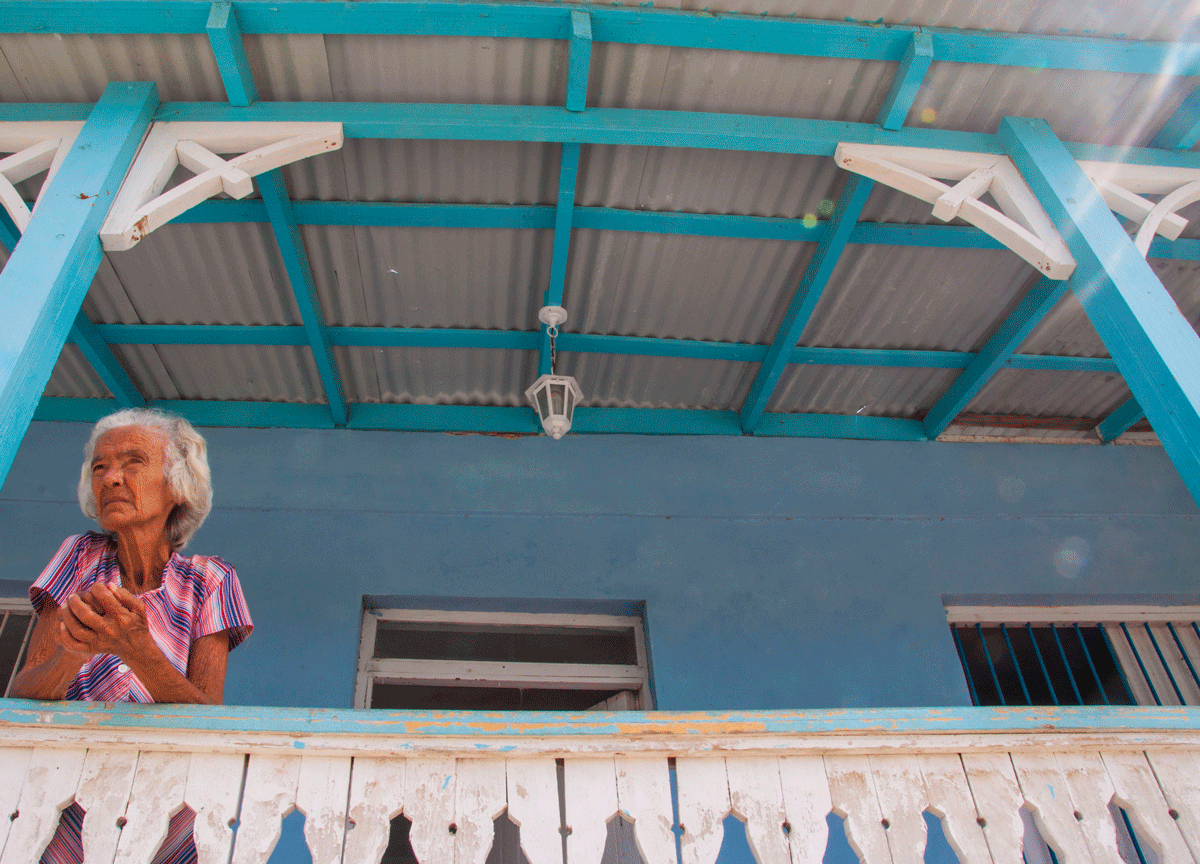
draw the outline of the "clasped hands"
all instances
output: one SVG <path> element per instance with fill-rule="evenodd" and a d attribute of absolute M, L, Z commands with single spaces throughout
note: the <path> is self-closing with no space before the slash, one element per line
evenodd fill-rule
<path fill-rule="evenodd" d="M 149 637 L 145 606 L 141 599 L 121 586 L 112 588 L 100 582 L 78 593 L 70 595 L 61 608 L 58 641 L 66 652 L 77 655 L 114 654 L 127 663 Z"/>

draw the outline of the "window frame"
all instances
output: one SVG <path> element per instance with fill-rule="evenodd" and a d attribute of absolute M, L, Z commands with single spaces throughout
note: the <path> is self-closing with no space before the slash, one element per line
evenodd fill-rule
<path fill-rule="evenodd" d="M 441 686 L 472 686 L 633 691 L 642 704 L 635 710 L 653 710 L 654 704 L 643 616 L 587 613 L 490 611 L 413 608 L 364 608 L 360 636 L 354 698 L 354 708 L 369 709 L 375 682 Z M 634 665 L 447 660 L 378 659 L 373 656 L 378 623 L 385 620 L 428 624 L 533 627 L 574 627 L 591 630 L 633 630 L 638 663 Z"/>
<path fill-rule="evenodd" d="M 996 602 L 973 602 L 943 597 L 948 626 L 1022 627 L 1027 623 L 1036 626 L 1095 626 L 1101 629 L 1115 658 L 1124 683 L 1137 705 L 1150 706 L 1200 705 L 1200 683 L 1196 673 L 1200 671 L 1200 606 L 1192 597 L 1175 603 L 1149 598 L 1123 598 L 1117 602 L 1098 596 L 1094 602 L 1074 597 L 1056 604 L 1050 597 L 1039 602 L 1031 597 L 1029 604 L 996 598 Z"/>
<path fill-rule="evenodd" d="M 0 633 L 7 625 L 9 616 L 14 613 L 31 615 L 25 631 L 20 648 L 16 657 L 14 666 L 10 673 L 2 694 L 3 698 L 9 698 L 13 681 L 24 664 L 33 631 L 39 618 L 28 597 L 0 595 Z"/>

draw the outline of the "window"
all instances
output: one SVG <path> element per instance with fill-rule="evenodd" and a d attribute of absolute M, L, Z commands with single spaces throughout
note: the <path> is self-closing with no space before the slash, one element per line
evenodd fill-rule
<path fill-rule="evenodd" d="M 466 710 L 645 710 L 653 707 L 644 625 L 644 603 L 600 603 L 557 601 L 469 600 L 365 597 L 355 701 L 355 708 Z M 470 608 L 428 608 L 432 605 Z"/>
<path fill-rule="evenodd" d="M 7 697 L 16 672 L 20 669 L 34 624 L 35 616 L 27 597 L 0 597 L 0 684 L 3 688 L 3 696 Z"/>
<path fill-rule="evenodd" d="M 1087 603 L 1088 598 L 1046 598 L 1041 605 L 1004 602 L 1005 598 L 978 598 L 996 602 L 972 602 L 973 598 L 944 597 L 948 619 L 975 705 L 1057 705 L 1094 704 L 1200 705 L 1200 604 L 1165 603 L 1159 598 L 1105 598 L 1122 602 Z"/>

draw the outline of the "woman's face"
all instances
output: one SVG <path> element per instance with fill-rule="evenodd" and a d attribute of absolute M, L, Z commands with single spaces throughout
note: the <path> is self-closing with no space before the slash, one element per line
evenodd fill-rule
<path fill-rule="evenodd" d="M 164 474 L 164 453 L 165 437 L 155 430 L 135 426 L 117 428 L 104 433 L 97 441 L 91 467 L 91 480 L 100 526 L 107 531 L 119 532 L 124 529 L 160 523 L 165 525 L 165 519 L 179 502 L 170 490 Z"/>

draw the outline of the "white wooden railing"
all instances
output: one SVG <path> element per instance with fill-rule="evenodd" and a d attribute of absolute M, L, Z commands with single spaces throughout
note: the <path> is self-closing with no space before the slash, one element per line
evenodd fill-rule
<path fill-rule="evenodd" d="M 378 862 L 388 841 L 389 820 L 401 811 L 411 822 L 411 845 L 422 864 L 484 864 L 493 840 L 493 821 L 504 812 L 519 826 L 521 849 L 533 864 L 598 864 L 604 852 L 607 821 L 619 812 L 632 821 L 637 848 L 646 864 L 714 864 L 722 842 L 724 817 L 731 812 L 745 823 L 748 842 L 760 864 L 820 864 L 827 848 L 827 813 L 843 816 L 848 842 L 865 864 L 919 864 L 926 844 L 925 810 L 941 818 L 948 841 L 963 864 L 1022 864 L 1023 807 L 1063 864 L 1121 863 L 1110 803 L 1125 809 L 1140 841 L 1164 864 L 1200 864 L 1200 708 L 942 709 L 717 713 L 451 713 L 146 706 L 3 700 L 0 704 L 0 815 L 0 864 L 35 863 L 56 828 L 61 810 L 75 800 L 86 810 L 83 838 L 88 862 L 149 862 L 165 836 L 168 816 L 186 805 L 197 813 L 194 833 L 201 864 L 265 862 L 276 844 L 283 816 L 300 809 L 314 864 Z"/>

